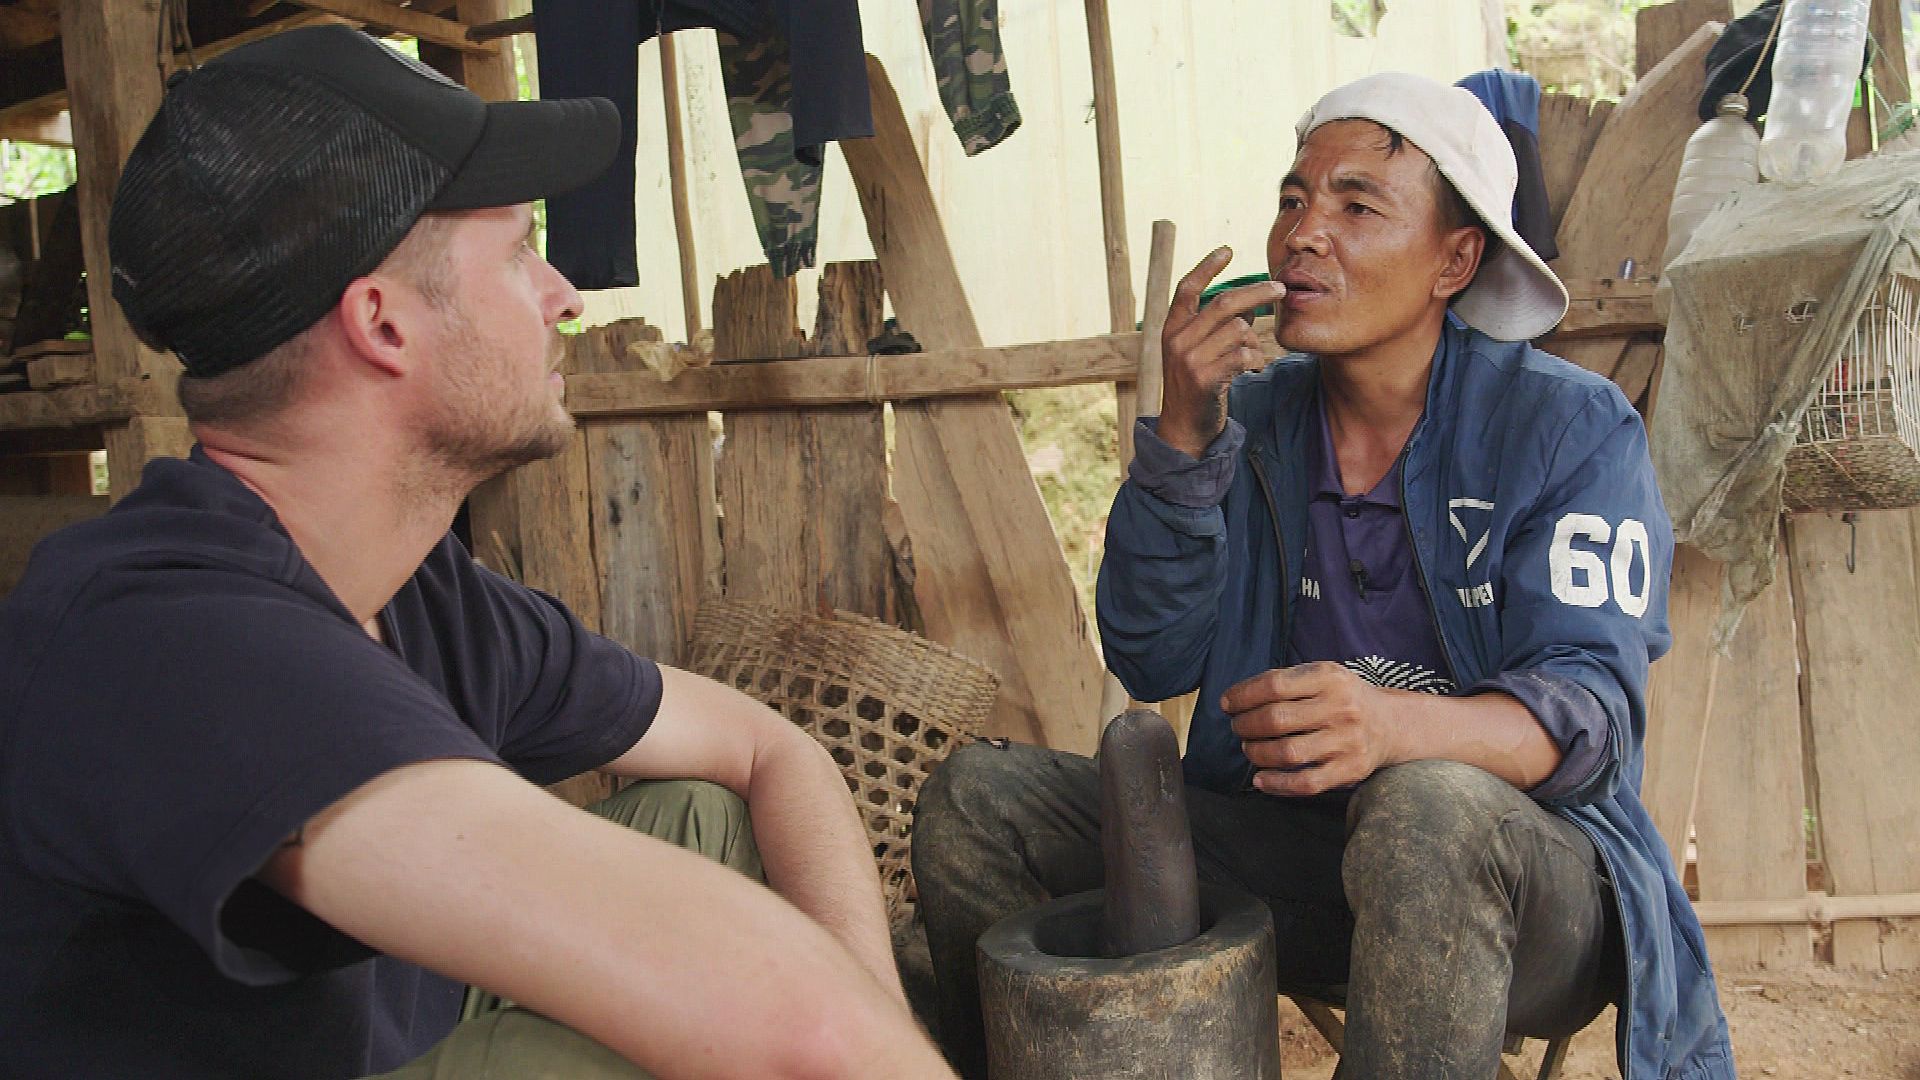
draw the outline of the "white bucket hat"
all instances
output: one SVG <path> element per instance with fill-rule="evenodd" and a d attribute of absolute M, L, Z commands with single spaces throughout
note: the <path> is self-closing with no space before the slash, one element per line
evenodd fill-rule
<path fill-rule="evenodd" d="M 1399 133 L 1424 152 L 1500 241 L 1482 263 L 1470 286 L 1454 300 L 1453 311 L 1467 324 L 1498 340 L 1519 341 L 1540 337 L 1558 324 L 1568 308 L 1568 294 L 1562 282 L 1511 227 L 1517 169 L 1511 147 L 1491 113 L 1471 92 L 1408 73 L 1387 72 L 1367 76 L 1326 93 L 1300 120 L 1295 127 L 1300 144 L 1323 123 L 1349 119 L 1367 119 Z"/>

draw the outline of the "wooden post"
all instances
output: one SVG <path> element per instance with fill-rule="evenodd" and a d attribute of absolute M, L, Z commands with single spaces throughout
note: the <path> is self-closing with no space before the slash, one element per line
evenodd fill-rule
<path fill-rule="evenodd" d="M 475 554 L 490 567 L 528 581 L 527 546 L 521 532 L 523 494 L 530 500 L 540 499 L 535 472 L 522 469 L 488 480 L 469 495 L 469 520 Z M 480 56 L 424 42 L 420 46 L 421 60 L 488 100 L 510 100 L 518 96 L 511 48 L 501 47 L 491 56 Z M 495 22 L 512 15 L 510 0 L 459 0 L 454 13 L 470 26 Z M 560 583 L 549 579 L 544 554 L 533 554 L 535 583 L 550 590 Z M 577 573 L 563 590 L 577 593 L 586 586 Z M 559 482 L 565 486 L 564 471 Z"/>
<path fill-rule="evenodd" d="M 895 492 L 910 531 L 916 566 L 916 596 L 930 636 L 992 666 L 1003 682 L 989 731 L 1090 754 L 1097 740 L 1102 669 L 1061 550 L 1001 396 L 984 395 L 896 407 Z M 900 322 L 929 348 L 966 348 L 983 344 L 900 103 L 883 66 L 869 55 L 867 62 L 876 138 L 841 143 Z"/>
<path fill-rule="evenodd" d="M 1139 408 L 1146 413 L 1156 416 L 1161 409 L 1163 387 L 1162 334 L 1170 306 L 1176 228 L 1172 220 L 1158 219 L 1152 225 L 1152 240 L 1146 284 L 1146 308 L 1143 320 L 1141 350 L 1137 388 Z"/>
<path fill-rule="evenodd" d="M 1136 310 L 1131 275 L 1115 75 L 1111 30 L 1107 0 L 1085 0 L 1092 82 L 1109 314 L 1109 332 L 1121 333 L 1133 330 Z M 1116 385 L 1116 414 L 1120 433 L 1122 468 L 1131 457 L 1131 429 L 1139 411 L 1136 388 Z"/>
<path fill-rule="evenodd" d="M 685 321 L 685 339 L 690 342 L 702 326 L 702 298 L 699 283 L 697 258 L 689 198 L 689 185 L 685 155 L 685 141 L 676 51 L 671 35 L 665 33 L 659 37 L 662 91 L 665 120 L 665 133 L 672 208 L 679 254 L 680 280 Z"/>
<path fill-rule="evenodd" d="M 489 101 L 514 100 L 518 95 L 517 79 L 510 42 L 497 42 L 484 53 L 457 49 L 422 39 L 419 46 L 421 59 Z M 471 26 L 500 21 L 512 15 L 510 0 L 459 0 L 453 11 L 462 25 Z"/>
<path fill-rule="evenodd" d="M 1176 230 L 1173 222 L 1161 218 L 1153 223 L 1137 378 L 1132 389 L 1138 409 L 1157 416 L 1161 402 L 1162 380 L 1162 332 L 1170 304 L 1172 264 Z M 1131 700 L 1115 676 L 1108 672 L 1104 685 L 1101 712 L 1103 719 L 1111 719 L 1130 706 Z M 1125 481 L 1134 452 L 1133 434 L 1134 418 L 1122 414 L 1118 418 L 1121 481 Z M 1190 701 L 1184 711 L 1177 704 L 1170 710 L 1163 706 L 1161 711 L 1171 721 L 1184 750 L 1186 722 L 1190 720 L 1192 710 Z"/>
<path fill-rule="evenodd" d="M 159 106 L 163 90 L 157 61 L 160 23 L 159 0 L 62 0 L 59 10 L 63 59 L 67 76 L 77 170 L 77 193 L 97 380 L 104 387 L 129 379 L 151 379 L 174 361 L 140 343 L 112 295 L 107 233 L 112 201 L 126 157 Z M 186 435 L 185 421 L 175 417 L 160 417 L 151 422 L 109 426 L 105 432 L 113 497 L 124 496 L 138 482 L 141 466 L 152 457 L 180 450 Z"/>
<path fill-rule="evenodd" d="M 1871 39 L 1881 45 L 1871 69 L 1878 98 L 1851 112 L 1847 132 L 1848 158 L 1857 157 L 1870 152 L 1874 142 L 1874 128 L 1886 125 L 1889 108 L 1908 101 L 1910 93 L 1900 0 L 1872 0 L 1869 10 L 1868 29 Z"/>

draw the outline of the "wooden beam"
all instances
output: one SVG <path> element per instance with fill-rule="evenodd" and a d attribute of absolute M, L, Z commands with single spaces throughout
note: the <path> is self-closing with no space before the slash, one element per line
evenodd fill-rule
<path fill-rule="evenodd" d="M 27 52 L 7 57 L 7 63 L 0 66 L 0 131 L 50 120 L 69 108 L 69 94 L 62 54 L 62 42 L 50 42 Z M 311 25 L 353 24 L 353 20 L 319 12 L 298 12 L 287 17 L 262 21 L 226 5 L 191 5 L 188 26 L 195 42 L 193 58 L 202 63 L 241 45 L 283 31 Z M 177 51 L 171 60 L 173 71 L 189 66 L 187 53 Z M 151 41 L 144 58 L 150 68 L 153 54 Z"/>
<path fill-rule="evenodd" d="M 416 9 L 404 8 L 383 0 L 285 0 L 303 7 L 349 19 L 382 29 L 409 35 L 424 43 L 439 45 L 479 56 L 498 56 L 500 49 L 496 42 L 477 42 L 469 39 L 467 24 L 427 13 Z"/>
<path fill-rule="evenodd" d="M 529 13 L 505 19 L 474 25 L 468 30 L 468 39 L 477 42 L 490 42 L 501 38 L 533 33 L 537 27 L 534 14 Z M 663 44 L 669 39 L 666 35 L 661 35 L 660 39 Z"/>
<path fill-rule="evenodd" d="M 567 376 L 568 409 L 580 419 L 673 414 L 775 407 L 813 407 L 842 404 L 920 401 L 1018 390 L 1108 382 L 1132 385 L 1138 373 L 1139 332 L 1040 344 L 944 350 L 911 354 L 722 362 L 685 371 L 667 383 L 645 369 Z"/>
<path fill-rule="evenodd" d="M 1641 332 L 1664 332 L 1665 322 L 1656 310 L 1654 299 L 1656 283 L 1649 280 L 1577 279 L 1566 282 L 1570 296 L 1570 305 L 1566 315 L 1547 340 L 1560 341 L 1603 336 L 1620 336 Z"/>
<path fill-rule="evenodd" d="M 10 6 L 0 6 L 0 51 L 18 51 L 53 40 L 59 34 L 59 23 L 55 8 L 50 4 L 23 3 Z"/>
<path fill-rule="evenodd" d="M 135 414 L 135 397 L 128 382 L 123 382 L 110 386 L 81 386 L 48 391 L 0 394 L 0 431 L 22 431 L 79 427 L 124 421 Z"/>
<path fill-rule="evenodd" d="M 91 353 L 76 355 L 51 355 L 30 360 L 26 363 L 28 382 L 32 390 L 48 390 L 63 387 L 95 383 L 94 361 Z"/>
<path fill-rule="evenodd" d="M 152 55 L 159 30 L 158 0 L 64 0 L 61 10 L 65 64 L 70 76 L 77 173 L 77 193 L 94 348 L 102 384 L 158 369 L 162 356 L 139 342 L 112 295 L 107 229 L 113 196 L 125 159 L 159 106 L 163 85 Z"/>
<path fill-rule="evenodd" d="M 896 406 L 895 492 L 908 526 L 916 562 L 916 595 L 930 637 L 987 663 L 1002 678 L 1001 693 L 988 732 L 1090 754 L 1098 738 L 1102 667 L 1062 552 L 1001 395 L 983 394 Z M 899 99 L 883 66 L 869 55 L 867 63 L 876 138 L 841 143 L 888 290 L 902 325 L 933 349 L 974 348 L 983 344 Z"/>

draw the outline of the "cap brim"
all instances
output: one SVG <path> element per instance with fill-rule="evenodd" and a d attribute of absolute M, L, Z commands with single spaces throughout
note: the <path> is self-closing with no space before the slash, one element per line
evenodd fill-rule
<path fill-rule="evenodd" d="M 486 125 L 477 143 L 450 181 L 425 208 L 440 211 L 474 209 L 520 204 L 573 190 L 598 178 L 611 164 L 620 144 L 620 118 L 613 104 L 605 98 L 570 98 L 533 101 L 497 102 L 488 104 Z"/>
<path fill-rule="evenodd" d="M 1562 281 L 1510 224 L 1510 210 L 1482 206 L 1462 193 L 1499 243 L 1483 260 L 1470 286 L 1453 303 L 1453 311 L 1462 321 L 1499 341 L 1528 341 L 1545 335 L 1560 323 L 1569 307 L 1569 295 Z"/>

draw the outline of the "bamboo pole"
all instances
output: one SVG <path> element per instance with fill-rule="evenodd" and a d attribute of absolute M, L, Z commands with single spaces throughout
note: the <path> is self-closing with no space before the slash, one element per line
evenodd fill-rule
<path fill-rule="evenodd" d="M 1088 31 L 1108 293 L 1110 332 L 1119 333 L 1133 329 L 1136 308 L 1131 277 L 1117 102 L 1117 90 L 1107 0 L 1084 0 Z"/>
<path fill-rule="evenodd" d="M 685 141 L 676 53 L 671 34 L 659 37 L 662 91 L 665 117 L 667 152 L 673 216 L 679 253 L 679 267 L 685 319 L 685 339 L 690 342 L 703 325 L 696 249 L 689 200 L 689 188 L 684 145 Z"/>
<path fill-rule="evenodd" d="M 1787 900 L 1704 900 L 1693 903 L 1695 912 L 1702 926 L 1717 927 L 1805 923 L 1823 925 L 1839 921 L 1920 917 L 1920 893 L 1836 896 L 1816 891 L 1801 899 Z"/>
<path fill-rule="evenodd" d="M 1116 392 L 1122 404 L 1118 417 L 1121 479 L 1123 483 L 1134 453 L 1133 432 L 1135 415 L 1142 409 L 1158 413 L 1162 382 L 1162 344 L 1160 339 L 1170 304 L 1171 280 L 1176 229 L 1172 221 L 1162 219 L 1154 221 L 1146 287 L 1146 307 L 1139 339 L 1137 374 L 1132 389 L 1116 383 Z M 1103 720 L 1111 718 L 1135 704 L 1110 670 L 1103 687 L 1102 706 Z M 1183 711 L 1176 706 L 1172 711 L 1162 708 L 1184 746 L 1186 723 L 1190 720 L 1191 706 Z M 1135 408 L 1126 409 L 1130 397 Z"/>

